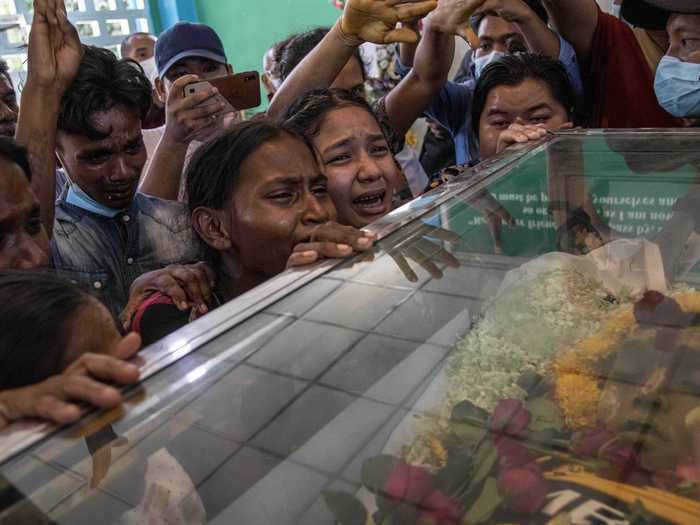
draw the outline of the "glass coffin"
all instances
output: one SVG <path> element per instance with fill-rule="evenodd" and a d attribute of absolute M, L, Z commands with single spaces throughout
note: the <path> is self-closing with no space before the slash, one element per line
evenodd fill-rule
<path fill-rule="evenodd" d="M 5 433 L 0 478 L 0 523 L 119 524 L 165 523 L 314 524 L 668 524 L 700 524 L 700 291 L 700 228 L 700 132 L 573 132 L 552 134 L 543 143 L 517 149 L 473 170 L 448 169 L 449 182 L 371 226 L 383 236 L 372 256 L 322 265 L 306 272 L 286 273 L 144 351 L 148 376 L 119 411 L 89 414 L 78 424 L 64 429 L 20 429 Z"/>

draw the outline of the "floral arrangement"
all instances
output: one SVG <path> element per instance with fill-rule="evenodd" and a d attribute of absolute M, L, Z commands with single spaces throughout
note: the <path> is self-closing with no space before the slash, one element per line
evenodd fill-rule
<path fill-rule="evenodd" d="M 555 358 L 551 366 L 551 372 L 555 379 L 556 396 L 568 427 L 572 429 L 588 428 L 596 422 L 597 407 L 601 400 L 601 391 L 598 385 L 598 375 L 595 365 L 609 356 L 629 334 L 635 326 L 655 324 L 668 328 L 656 331 L 654 345 L 659 350 L 666 351 L 674 349 L 679 332 L 671 330 L 674 326 L 683 327 L 691 323 L 694 316 L 700 313 L 700 295 L 696 292 L 684 292 L 677 294 L 672 298 L 668 298 L 657 292 L 647 292 L 642 299 L 634 305 L 622 308 L 595 334 L 578 342 L 571 350 L 562 353 Z"/>
<path fill-rule="evenodd" d="M 671 469 L 652 469 L 644 462 L 639 444 L 625 439 L 601 423 L 596 416 L 602 396 L 600 366 L 622 346 L 633 330 L 643 328 L 645 337 L 652 333 L 654 351 L 664 354 L 686 345 L 699 346 L 687 332 L 700 327 L 700 293 L 691 290 L 668 297 L 651 291 L 635 304 L 624 304 L 606 295 L 598 283 L 565 269 L 539 276 L 526 286 L 519 287 L 487 308 L 482 324 L 459 345 L 448 366 L 448 400 L 437 420 L 401 457 L 384 455 L 368 459 L 362 469 L 362 486 L 371 493 L 377 506 L 366 506 L 351 494 L 325 493 L 326 502 L 340 524 L 461 525 L 527 523 L 566 525 L 592 522 L 582 512 L 604 505 L 600 501 L 615 501 L 615 507 L 606 506 L 609 518 L 621 523 L 697 525 L 700 521 L 700 469 L 697 458 L 677 462 Z M 700 447 L 700 401 L 684 416 L 686 431 L 695 435 Z M 537 326 L 537 337 L 519 334 L 519 328 Z M 547 289 L 549 300 L 536 299 L 531 294 Z M 478 374 L 480 385 L 464 384 L 473 374 Z M 523 351 L 522 344 L 534 344 L 530 352 Z"/>
<path fill-rule="evenodd" d="M 449 407 L 465 399 L 486 410 L 492 410 L 502 398 L 523 398 L 526 393 L 516 382 L 523 371 L 543 373 L 550 358 L 563 347 L 597 330 L 602 322 L 618 305 L 618 300 L 613 300 L 599 281 L 587 274 L 575 269 L 564 268 L 540 274 L 531 281 L 514 287 L 488 306 L 477 327 L 458 344 L 448 363 L 449 388 L 446 401 Z M 471 377 L 480 377 L 479 381 L 465 381 Z"/>

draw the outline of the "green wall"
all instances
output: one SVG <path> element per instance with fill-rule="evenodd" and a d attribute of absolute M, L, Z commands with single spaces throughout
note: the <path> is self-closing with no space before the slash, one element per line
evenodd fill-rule
<path fill-rule="evenodd" d="M 304 31 L 315 27 L 332 25 L 341 12 L 335 8 L 329 0 L 197 0 L 197 10 L 200 22 L 210 25 L 218 32 L 224 43 L 228 57 L 235 71 L 262 70 L 262 56 L 271 45 L 293 33 Z"/>

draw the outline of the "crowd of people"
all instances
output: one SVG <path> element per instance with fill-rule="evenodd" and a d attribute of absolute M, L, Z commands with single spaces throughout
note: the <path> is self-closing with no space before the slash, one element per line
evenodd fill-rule
<path fill-rule="evenodd" d="M 0 64 L 0 314 L 4 328 L 0 350 L 0 428 L 22 418 L 41 418 L 63 424 L 80 417 L 80 402 L 108 408 L 120 403 L 119 385 L 138 382 L 139 368 L 129 361 L 139 350 L 289 268 L 370 250 L 376 239 L 362 228 L 440 183 L 439 169 L 425 169 L 404 142 L 416 120 L 426 115 L 459 164 L 476 165 L 514 144 L 540 139 L 547 131 L 573 127 L 645 128 L 697 126 L 700 121 L 700 6 L 693 0 L 623 0 L 619 18 L 601 11 L 595 0 L 346 0 L 336 25 L 294 35 L 271 45 L 263 60 L 262 82 L 270 101 L 269 109 L 250 118 L 224 105 L 215 86 L 188 95 L 185 86 L 235 73 L 221 40 L 212 27 L 180 22 L 158 37 L 138 32 L 123 41 L 120 59 L 110 51 L 82 44 L 61 0 L 34 0 L 27 79 L 19 102 L 6 64 Z M 379 55 L 392 58 L 392 77 L 370 79 L 368 60 Z M 466 40 L 472 48 L 462 61 L 462 79 L 451 78 L 457 37 Z"/>

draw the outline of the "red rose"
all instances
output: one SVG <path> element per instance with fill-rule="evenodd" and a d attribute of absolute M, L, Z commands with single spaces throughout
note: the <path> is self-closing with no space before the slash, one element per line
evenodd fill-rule
<path fill-rule="evenodd" d="M 409 503 L 415 505 L 420 504 L 433 490 L 433 477 L 426 469 L 409 465 L 404 462 L 400 462 L 396 466 L 387 479 L 385 483 L 384 489 L 388 496 L 395 500 Z"/>
<path fill-rule="evenodd" d="M 660 326 L 675 327 L 683 327 L 688 326 L 694 316 L 683 311 L 677 301 L 658 292 L 654 291 L 649 291 L 644 294 L 643 298 L 634 305 L 634 313 L 636 321 L 640 324 L 648 324 Z"/>
<path fill-rule="evenodd" d="M 499 462 L 501 469 L 510 469 L 520 467 L 532 463 L 535 459 L 526 447 L 521 443 L 513 438 L 505 437 L 501 437 L 496 440 L 495 445 L 499 458 Z"/>
<path fill-rule="evenodd" d="M 598 457 L 599 452 L 604 445 L 613 439 L 613 434 L 603 428 L 599 429 L 581 432 L 575 439 L 573 445 L 573 451 L 576 456 L 581 457 Z"/>
<path fill-rule="evenodd" d="M 508 500 L 510 508 L 516 513 L 525 514 L 532 514 L 536 512 L 544 505 L 549 491 L 549 487 L 537 465 L 531 464 L 531 466 L 507 470 L 500 476 L 498 484 L 499 490 Z"/>
<path fill-rule="evenodd" d="M 459 506 L 450 498 L 437 490 L 432 492 L 423 502 L 420 507 L 424 510 L 420 515 L 436 525 L 459 525 L 461 522 L 461 512 Z"/>
<path fill-rule="evenodd" d="M 530 412 L 526 409 L 524 404 L 521 401 L 509 399 L 511 400 L 501 400 L 496 407 L 492 415 L 489 426 L 491 431 L 498 434 L 503 433 L 516 436 L 522 433 L 528 426 L 531 420 Z"/>

